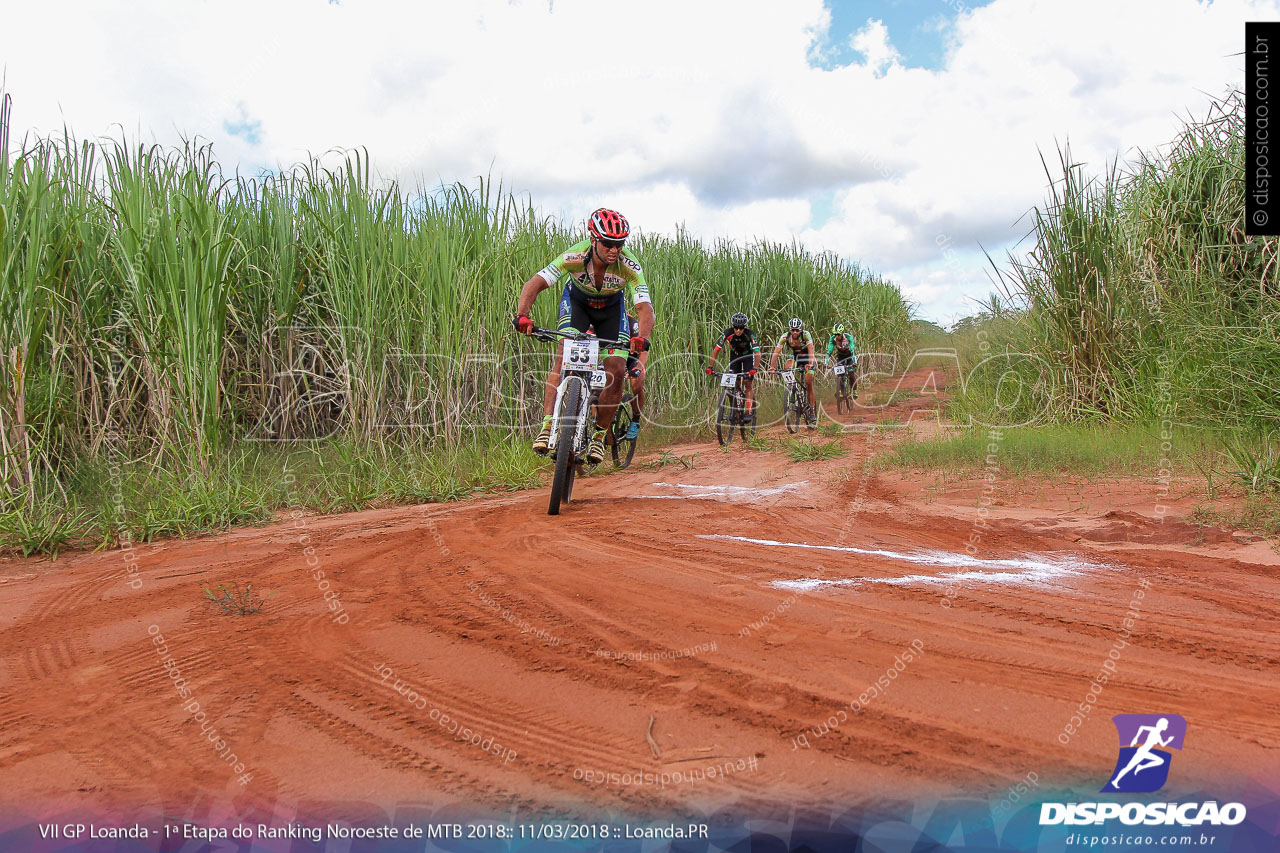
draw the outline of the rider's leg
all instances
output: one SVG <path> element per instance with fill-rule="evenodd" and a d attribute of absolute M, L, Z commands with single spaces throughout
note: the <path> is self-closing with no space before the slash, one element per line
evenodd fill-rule
<path fill-rule="evenodd" d="M 608 375 L 606 386 L 601 390 L 597 405 L 597 429 L 604 429 L 611 424 L 622 396 L 624 385 L 626 381 L 625 360 L 619 356 L 608 356 L 604 361 L 603 368 Z"/>
<path fill-rule="evenodd" d="M 631 386 L 633 398 L 631 402 L 632 418 L 625 438 L 630 439 L 637 438 L 641 421 L 645 398 L 644 388 L 646 375 L 642 374 L 631 378 Z"/>
<path fill-rule="evenodd" d="M 813 382 L 813 371 L 806 366 L 805 381 L 807 393 L 808 405 L 811 412 L 814 410 L 816 399 L 814 395 Z"/>
<path fill-rule="evenodd" d="M 558 349 L 554 358 L 553 367 L 547 378 L 544 397 L 544 417 L 551 417 L 558 388 L 560 382 L 563 353 Z"/>
<path fill-rule="evenodd" d="M 587 463 L 598 463 L 604 459 L 604 441 L 608 427 L 612 422 L 620 403 L 626 378 L 625 360 L 620 356 L 608 356 L 604 361 L 603 368 L 607 375 L 606 387 L 601 391 L 597 404 L 597 423 L 587 453 Z"/>
<path fill-rule="evenodd" d="M 554 403 L 561 376 L 561 368 L 562 354 L 557 352 L 553 364 L 553 368 L 547 380 L 544 398 L 544 416 L 538 433 L 533 442 L 532 448 L 535 453 L 542 455 L 548 453 L 551 435 Z"/>
<path fill-rule="evenodd" d="M 563 349 L 557 344 L 552 370 L 548 376 L 544 392 L 544 416 L 540 431 L 533 444 L 534 451 L 540 455 L 548 452 L 555 399 L 561 379 Z M 560 301 L 557 329 L 562 332 L 574 333 L 581 329 L 585 329 L 590 321 L 571 299 L 570 286 L 566 286 Z"/>
<path fill-rule="evenodd" d="M 754 378 L 748 376 L 744 381 L 745 410 L 748 417 L 754 416 Z"/>

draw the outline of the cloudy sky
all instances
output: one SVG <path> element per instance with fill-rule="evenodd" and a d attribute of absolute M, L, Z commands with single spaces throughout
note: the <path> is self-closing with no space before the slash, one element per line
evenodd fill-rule
<path fill-rule="evenodd" d="M 815 250 L 828 250 L 897 281 L 924 317 L 946 323 L 972 312 L 992 288 L 980 245 L 1001 259 L 1028 231 L 1024 213 L 1043 198 L 1046 179 L 1039 159 L 1069 139 L 1073 156 L 1095 167 L 1171 141 L 1184 117 L 1203 114 L 1209 99 L 1242 82 L 1243 21 L 1280 19 L 1280 2 L 1164 0 L 889 0 L 879 3 L 838 0 L 599 0 L 420 2 L 409 0 L 47 0 L 8 5 L 0 35 L 5 90 L 15 97 L 14 132 L 71 129 L 82 138 L 120 132 L 168 142 L 190 134 L 212 139 L 223 163 L 249 172 L 278 167 L 333 148 L 366 147 L 381 175 L 428 186 L 490 174 L 532 199 L 547 215 L 580 220 L 595 206 L 614 206 L 644 231 L 670 233 L 681 223 L 700 238 L 799 240 Z"/>

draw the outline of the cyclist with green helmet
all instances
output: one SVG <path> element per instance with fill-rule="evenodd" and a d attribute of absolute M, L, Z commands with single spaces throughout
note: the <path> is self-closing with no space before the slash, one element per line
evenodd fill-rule
<path fill-rule="evenodd" d="M 833 326 L 826 350 L 825 366 L 830 366 L 834 355 L 836 365 L 844 366 L 850 382 L 850 391 L 853 398 L 857 398 L 857 359 L 854 340 L 846 331 L 843 323 L 837 323 Z"/>

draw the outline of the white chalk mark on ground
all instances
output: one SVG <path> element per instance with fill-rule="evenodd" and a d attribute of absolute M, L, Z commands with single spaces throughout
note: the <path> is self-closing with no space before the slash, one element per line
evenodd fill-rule
<path fill-rule="evenodd" d="M 639 497 L 654 499 L 714 498 L 733 500 L 751 500 L 794 492 L 807 485 L 808 481 L 807 480 L 772 488 L 760 488 L 726 485 L 708 485 L 655 482 L 653 486 L 681 489 L 686 493 L 679 495 L 644 495 Z"/>
<path fill-rule="evenodd" d="M 957 583 L 1017 584 L 1046 586 L 1064 578 L 1077 576 L 1108 567 L 1069 556 L 1054 558 L 985 559 L 944 551 L 926 551 L 904 552 L 843 546 L 819 545 L 725 535 L 697 535 L 703 539 L 735 541 L 768 546 L 831 551 L 873 556 L 909 563 L 946 568 L 962 568 L 970 571 L 948 572 L 935 575 L 916 574 L 889 578 L 859 577 L 839 579 L 811 578 L 772 581 L 771 586 L 784 589 L 809 590 L 826 586 L 856 586 L 864 584 L 912 585 L 949 585 Z"/>

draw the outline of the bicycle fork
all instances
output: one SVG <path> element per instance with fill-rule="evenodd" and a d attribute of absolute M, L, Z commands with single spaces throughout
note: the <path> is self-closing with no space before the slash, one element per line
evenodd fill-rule
<path fill-rule="evenodd" d="M 548 446 L 548 456 L 557 448 L 563 411 L 563 400 L 569 382 L 577 380 L 581 387 L 578 411 L 571 416 L 576 417 L 577 425 L 574 431 L 574 449 L 581 446 L 585 438 L 586 424 L 589 418 L 590 396 L 589 382 L 581 377 L 571 374 L 564 377 L 557 389 L 553 410 L 552 432 Z"/>

